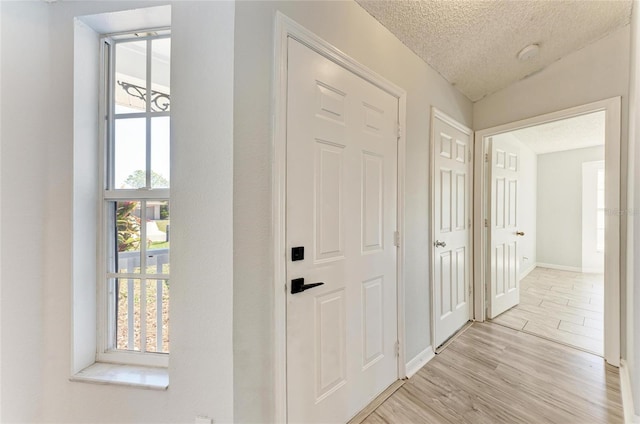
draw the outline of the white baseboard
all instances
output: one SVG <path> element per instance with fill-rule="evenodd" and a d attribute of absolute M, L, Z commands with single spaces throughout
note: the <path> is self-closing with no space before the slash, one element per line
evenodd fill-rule
<path fill-rule="evenodd" d="M 429 346 L 417 355 L 411 360 L 406 364 L 406 370 L 407 378 L 411 377 L 416 373 L 434 357 L 435 357 L 435 353 L 432 347 L 433 346 Z"/>
<path fill-rule="evenodd" d="M 640 423 L 640 416 L 636 415 L 633 401 L 633 397 L 629 374 L 628 367 L 625 360 L 621 360 L 619 371 L 620 379 L 621 393 L 625 423 L 629 424 L 634 423 Z"/>
<path fill-rule="evenodd" d="M 561 265 L 544 263 L 539 263 L 539 262 L 535 265 L 538 267 L 554 269 L 566 271 L 579 272 L 579 273 L 583 272 L 581 267 L 574 267 Z"/>
<path fill-rule="evenodd" d="M 537 267 L 537 264 L 535 262 L 533 265 L 528 268 L 528 269 L 521 273 L 520 278 L 522 279 L 524 278 L 530 273 Z"/>

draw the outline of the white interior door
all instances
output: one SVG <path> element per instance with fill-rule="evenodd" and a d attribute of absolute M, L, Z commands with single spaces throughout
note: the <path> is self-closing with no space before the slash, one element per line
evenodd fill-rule
<path fill-rule="evenodd" d="M 434 210 L 433 233 L 433 272 L 435 324 L 434 329 L 434 345 L 439 346 L 449 338 L 469 320 L 471 304 L 470 280 L 472 273 L 472 240 L 470 206 L 473 200 L 472 193 L 472 131 L 434 111 L 433 122 L 432 156 L 434 165 L 432 194 Z"/>
<path fill-rule="evenodd" d="M 490 219 L 490 234 L 489 238 L 490 250 L 490 280 L 489 319 L 494 318 L 503 312 L 519 303 L 519 266 L 518 237 L 524 235 L 518 228 L 518 208 L 519 168 L 520 164 L 519 147 L 507 139 L 502 139 L 491 138 L 489 159 L 490 169 L 490 195 L 489 199 Z"/>
<path fill-rule="evenodd" d="M 394 241 L 397 219 L 397 143 L 398 99 L 294 40 L 288 40 L 287 145 L 287 278 L 287 403 L 289 422 L 345 423 L 397 379 L 397 314 L 396 249 Z M 307 290 L 293 294 L 294 285 L 302 284 L 302 277 Z"/>

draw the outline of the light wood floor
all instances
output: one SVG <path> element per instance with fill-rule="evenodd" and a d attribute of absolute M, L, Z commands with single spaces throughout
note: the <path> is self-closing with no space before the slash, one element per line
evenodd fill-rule
<path fill-rule="evenodd" d="M 618 369 L 606 364 L 600 357 L 493 323 L 475 323 L 456 339 L 363 421 L 367 424 L 386 424 L 492 423 L 549 423 L 570 424 L 623 423 Z"/>
<path fill-rule="evenodd" d="M 542 268 L 536 268 L 520 282 L 520 304 L 497 317 L 493 321 L 499 324 L 534 334 L 589 351 L 602 356 L 604 351 L 603 330 L 604 280 L 602 274 L 587 274 Z"/>

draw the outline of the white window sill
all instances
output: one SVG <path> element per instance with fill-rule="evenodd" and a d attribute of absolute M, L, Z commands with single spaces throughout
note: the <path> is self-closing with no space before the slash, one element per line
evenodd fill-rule
<path fill-rule="evenodd" d="M 166 390 L 169 385 L 169 379 L 168 370 L 164 368 L 150 367 L 134 365 L 128 365 L 105 363 L 96 363 L 84 369 L 70 378 L 71 381 L 80 382 L 85 382 L 97 384 L 120 385 L 155 390 Z"/>

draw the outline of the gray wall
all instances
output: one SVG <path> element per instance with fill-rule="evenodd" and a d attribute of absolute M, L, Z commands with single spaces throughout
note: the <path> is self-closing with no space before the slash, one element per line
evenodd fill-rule
<path fill-rule="evenodd" d="M 273 25 L 275 12 L 279 10 L 346 53 L 407 91 L 407 143 L 405 228 L 405 293 L 407 362 L 430 346 L 430 309 L 428 255 L 428 221 L 428 163 L 430 106 L 434 105 L 466 125 L 471 126 L 472 104 L 354 2 L 311 1 L 307 2 L 236 2 L 234 149 L 234 301 L 235 417 L 238 422 L 272 422 L 273 386 L 273 334 L 274 294 L 272 276 L 271 179 L 272 94 L 270 90 L 273 66 Z"/>
<path fill-rule="evenodd" d="M 604 146 L 592 147 L 538 155 L 538 182 L 537 187 L 538 193 L 537 216 L 537 263 L 554 265 L 582 269 L 582 186 L 583 174 L 582 163 L 591 161 L 604 160 Z"/>
<path fill-rule="evenodd" d="M 17 421 L 36 422 L 41 420 L 44 372 L 43 352 L 46 345 L 44 322 L 45 292 L 46 281 L 44 273 L 46 224 L 43 212 L 48 195 L 47 184 L 42 175 L 48 161 L 46 145 L 41 142 L 48 138 L 45 115 L 49 112 L 50 98 L 42 93 L 48 93 L 49 82 L 46 77 L 50 68 L 50 60 L 48 52 L 48 6 L 43 2 L 26 2 L 22 5 L 10 7 L 5 3 L 0 3 L 2 67 L 0 72 L 1 132 L 0 180 L 1 184 L 0 225 L 2 236 L 0 246 L 2 295 L 0 309 L 1 336 L 0 371 L 1 380 L 0 397 L 2 409 L 1 422 Z M 30 37 L 15 37 L 24 32 Z"/>

